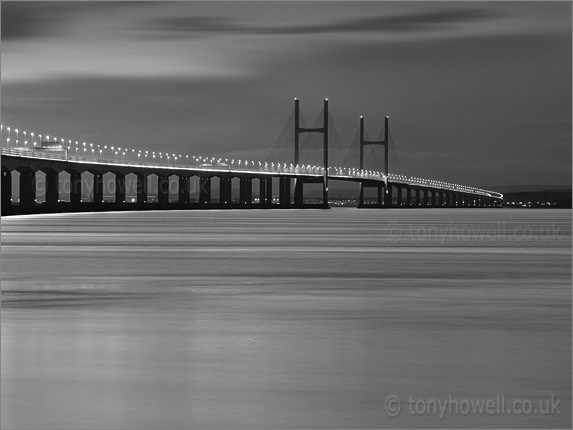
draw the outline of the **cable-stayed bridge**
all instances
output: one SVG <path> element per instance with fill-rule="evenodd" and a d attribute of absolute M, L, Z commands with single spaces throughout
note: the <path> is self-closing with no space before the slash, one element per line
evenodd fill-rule
<path fill-rule="evenodd" d="M 121 210 L 215 208 L 329 208 L 329 180 L 356 182 L 360 188 L 357 203 L 359 208 L 428 207 L 501 207 L 503 195 L 474 187 L 404 175 L 392 137 L 387 116 L 381 135 L 370 141 L 361 116 L 358 131 L 350 145 L 343 145 L 328 109 L 328 100 L 324 100 L 324 108 L 315 122 L 309 126 L 300 111 L 299 101 L 295 98 L 295 108 L 266 160 L 258 161 L 169 153 L 162 151 L 133 149 L 120 146 L 77 141 L 68 138 L 46 135 L 1 124 L 2 180 L 1 201 L 2 215 L 54 212 Z M 305 198 L 305 186 L 321 189 L 321 197 Z"/>

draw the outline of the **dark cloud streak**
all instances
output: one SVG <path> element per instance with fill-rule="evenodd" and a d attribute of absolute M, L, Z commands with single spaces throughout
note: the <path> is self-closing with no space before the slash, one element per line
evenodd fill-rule
<path fill-rule="evenodd" d="M 78 2 L 68 1 L 7 1 L 3 0 L 0 5 L 1 9 L 1 38 L 3 42 L 41 38 L 61 35 L 66 33 L 66 24 L 77 18 L 94 13 L 127 8 L 141 8 L 140 2 L 134 1 L 82 1 Z M 157 2 L 145 2 L 147 7 Z"/>
<path fill-rule="evenodd" d="M 309 25 L 294 25 L 272 26 L 244 25 L 230 19 L 211 16 L 174 16 L 147 21 L 141 28 L 148 30 L 164 31 L 178 34 L 185 33 L 193 33 L 273 35 L 319 34 L 334 33 L 381 32 L 397 32 L 442 29 L 454 24 L 487 20 L 499 17 L 499 14 L 484 8 L 444 8 L 439 10 L 429 10 L 424 12 L 387 16 L 362 17 L 321 24 Z"/>
<path fill-rule="evenodd" d="M 1 4 L 2 15 L 1 20 L 1 38 L 3 42 L 17 40 L 37 38 L 60 33 L 62 28 L 55 24 L 50 17 L 57 7 L 56 5 L 48 7 L 46 3 L 30 2 L 3 1 Z"/>

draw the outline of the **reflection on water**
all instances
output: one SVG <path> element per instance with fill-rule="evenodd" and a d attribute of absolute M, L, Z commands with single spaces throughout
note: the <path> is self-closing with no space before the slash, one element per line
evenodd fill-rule
<path fill-rule="evenodd" d="M 2 428 L 91 428 L 228 428 L 571 427 L 571 212 L 546 210 L 375 210 L 335 209 L 328 211 L 211 211 L 77 214 L 2 218 Z M 450 395 L 458 399 L 479 399 L 504 395 L 508 400 L 560 398 L 559 414 L 521 416 L 502 414 L 411 415 L 407 398 L 446 399 Z M 398 417 L 389 416 L 384 403 L 391 394 L 402 399 L 402 410 Z"/>

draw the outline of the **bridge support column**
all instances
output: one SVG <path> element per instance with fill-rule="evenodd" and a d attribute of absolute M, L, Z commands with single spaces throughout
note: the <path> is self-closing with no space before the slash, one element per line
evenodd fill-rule
<path fill-rule="evenodd" d="M 294 204 L 297 206 L 302 206 L 304 202 L 304 193 L 303 195 L 304 179 L 302 178 L 297 178 L 295 179 L 294 200 Z"/>
<path fill-rule="evenodd" d="M 325 208 L 330 209 L 329 202 L 328 183 L 328 179 L 327 174 L 326 172 L 323 178 L 323 190 L 322 207 Z M 326 170 L 328 173 L 328 168 L 326 168 Z"/>
<path fill-rule="evenodd" d="M 438 205 L 439 207 L 443 207 L 444 205 L 444 193 L 442 192 L 438 192 Z"/>
<path fill-rule="evenodd" d="M 273 184 L 272 177 L 270 177 L 266 179 L 266 204 L 270 206 L 273 204 Z"/>
<path fill-rule="evenodd" d="M 35 206 L 36 193 L 35 186 L 35 172 L 31 169 L 26 167 L 17 169 L 20 173 L 20 179 L 19 183 L 20 191 L 20 206 L 24 208 L 30 208 Z"/>
<path fill-rule="evenodd" d="M 397 200 L 397 204 L 396 202 L 397 207 L 401 207 L 403 203 L 402 200 L 402 195 L 403 187 L 399 185 L 397 185 L 396 188 Z"/>
<path fill-rule="evenodd" d="M 427 190 L 427 199 L 428 207 L 434 207 L 435 205 L 435 195 L 433 191 L 431 190 Z"/>
<path fill-rule="evenodd" d="M 81 176 L 80 172 L 75 171 L 70 173 L 70 202 L 73 204 L 80 204 L 81 202 L 82 189 Z"/>
<path fill-rule="evenodd" d="M 220 205 L 225 205 L 226 203 L 226 196 L 227 178 L 219 178 L 219 201 L 218 201 Z"/>
<path fill-rule="evenodd" d="M 229 195 L 229 189 L 231 185 L 231 179 L 229 178 L 220 178 L 219 181 L 219 204 L 222 205 L 228 205 L 231 203 L 228 197 Z"/>
<path fill-rule="evenodd" d="M 378 185 L 377 188 L 377 206 L 379 207 L 383 207 L 384 203 L 384 186 L 382 185 Z"/>
<path fill-rule="evenodd" d="M 103 203 L 103 175 L 98 172 L 92 172 L 93 176 L 93 198 L 92 200 L 94 204 L 99 204 Z M 49 177 L 46 173 L 46 179 Z M 47 197 L 46 200 L 47 202 Z"/>
<path fill-rule="evenodd" d="M 232 190 L 232 178 L 228 178 L 228 185 L 226 193 L 226 200 L 229 205 L 231 205 L 233 201 Z"/>
<path fill-rule="evenodd" d="M 259 205 L 263 207 L 266 203 L 266 179 L 264 178 L 259 178 Z"/>
<path fill-rule="evenodd" d="M 252 179 L 250 178 L 245 178 L 244 181 L 244 205 L 248 207 L 252 206 Z"/>
<path fill-rule="evenodd" d="M 383 205 L 385 208 L 389 208 L 393 206 L 392 201 L 392 185 L 389 183 L 387 183 L 384 189 L 384 193 L 383 198 L 384 200 Z"/>
<path fill-rule="evenodd" d="M 421 191 L 418 187 L 416 190 L 415 188 L 415 205 L 419 207 L 421 205 L 421 201 L 420 197 Z"/>
<path fill-rule="evenodd" d="M 239 178 L 239 205 L 242 206 L 244 201 L 245 188 L 244 184 L 244 180 L 243 178 Z"/>
<path fill-rule="evenodd" d="M 136 200 L 137 204 L 145 204 L 147 201 L 147 175 L 140 173 L 136 173 Z M 167 199 L 168 197 L 168 182 L 167 184 Z M 159 189 L 159 177 L 158 175 L 158 191 Z"/>
<path fill-rule="evenodd" d="M 45 196 L 45 204 L 48 206 L 57 206 L 59 199 L 59 176 L 57 171 L 51 169 L 45 172 L 46 187 Z M 95 187 L 94 192 L 95 194 Z"/>
<path fill-rule="evenodd" d="M 158 175 L 158 197 L 157 199 L 160 206 L 166 206 L 169 202 L 169 177 L 162 175 Z M 139 204 L 139 198 L 138 201 Z"/>
<path fill-rule="evenodd" d="M 279 203 L 284 206 L 288 206 L 290 203 L 290 178 L 286 177 L 280 177 L 279 180 Z"/>
<path fill-rule="evenodd" d="M 246 205 L 246 179 L 244 178 L 240 178 L 239 185 L 239 204 L 242 206 Z"/>
<path fill-rule="evenodd" d="M 12 197 L 11 199 L 12 191 L 12 181 L 11 172 L 6 166 L 2 166 L 1 187 L 1 205 L 3 210 L 6 210 L 10 208 L 12 204 Z"/>
<path fill-rule="evenodd" d="M 178 200 L 179 204 L 190 204 L 190 178 L 185 176 L 179 176 L 178 189 Z"/>
<path fill-rule="evenodd" d="M 392 187 L 390 183 L 387 183 L 384 190 L 384 207 L 388 208 L 392 207 Z"/>
<path fill-rule="evenodd" d="M 199 200 L 201 204 L 205 205 L 209 205 L 211 200 L 211 178 L 209 177 L 200 177 L 200 181 Z"/>
<path fill-rule="evenodd" d="M 115 204 L 120 205 L 125 203 L 125 194 L 126 189 L 125 184 L 125 175 L 117 173 L 115 173 Z"/>
<path fill-rule="evenodd" d="M 407 190 L 406 197 L 406 206 L 410 207 L 411 205 L 412 207 L 412 188 L 408 187 L 405 189 Z"/>

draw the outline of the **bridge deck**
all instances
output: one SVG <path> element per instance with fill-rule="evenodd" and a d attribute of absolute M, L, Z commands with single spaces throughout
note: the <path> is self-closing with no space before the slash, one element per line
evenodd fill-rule
<path fill-rule="evenodd" d="M 11 170 L 17 170 L 22 164 L 38 170 L 51 169 L 62 171 L 74 170 L 81 172 L 107 171 L 125 174 L 136 172 L 147 172 L 170 176 L 175 175 L 232 177 L 262 177 L 319 178 L 324 176 L 324 168 L 313 166 L 291 166 L 268 163 L 243 167 L 233 166 L 226 167 L 216 166 L 195 165 L 128 160 L 107 159 L 47 153 L 49 152 L 8 148 L 2 147 L 0 152 L 3 156 L 2 164 Z M 329 179 L 365 183 L 372 187 L 378 184 L 392 184 L 431 189 L 467 193 L 498 199 L 502 199 L 503 195 L 497 192 L 456 184 L 392 174 L 386 176 L 379 172 L 375 172 L 350 168 L 329 167 L 327 176 Z"/>

